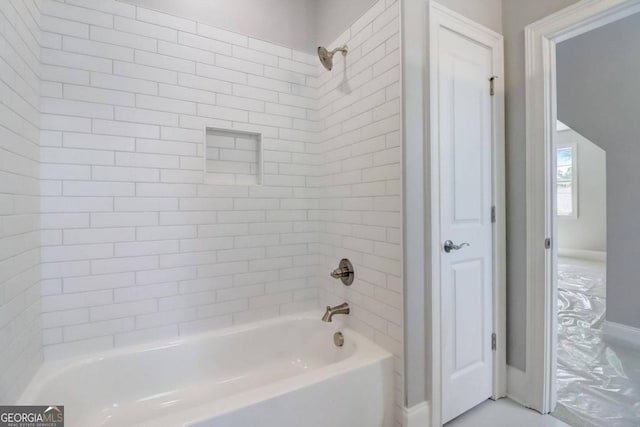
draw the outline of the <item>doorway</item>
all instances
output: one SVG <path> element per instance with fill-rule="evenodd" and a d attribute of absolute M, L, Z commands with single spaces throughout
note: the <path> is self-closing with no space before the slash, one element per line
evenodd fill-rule
<path fill-rule="evenodd" d="M 556 212 L 558 249 L 556 254 L 558 307 L 557 376 L 557 405 L 554 411 L 556 417 L 572 424 L 587 425 L 606 415 L 607 404 L 598 403 L 607 384 L 615 372 L 602 331 L 606 308 L 606 152 L 595 143 L 562 122 L 558 121 L 555 140 L 556 162 Z M 564 73 L 562 53 L 563 49 L 558 46 L 558 72 L 561 77 Z M 563 93 L 561 87 L 563 79 L 559 77 L 559 98 Z"/>
<path fill-rule="evenodd" d="M 636 196 L 640 178 L 634 175 L 631 158 L 639 158 L 634 150 L 640 129 L 637 118 L 637 97 L 640 87 L 618 85 L 623 80 L 617 74 L 629 62 L 611 59 L 607 54 L 617 54 L 624 59 L 637 49 L 637 42 L 629 44 L 630 38 L 618 35 L 615 45 L 587 64 L 583 63 L 569 80 L 560 78 L 558 54 L 563 44 L 624 21 L 640 12 L 640 2 L 633 0 L 596 0 L 588 2 L 579 2 L 526 28 L 527 116 L 527 339 L 526 405 L 545 413 L 553 411 L 564 390 L 567 366 L 575 371 L 580 363 L 576 350 L 586 342 L 597 357 L 590 357 L 584 370 L 593 381 L 598 375 L 604 387 L 591 386 L 574 392 L 583 408 L 616 403 L 616 420 L 603 413 L 592 419 L 571 420 L 574 425 L 634 425 L 637 421 L 637 397 L 640 375 L 638 356 L 627 357 L 633 346 L 640 343 L 640 319 L 637 304 L 630 306 L 640 273 L 637 261 L 636 221 L 626 221 L 622 214 L 636 214 L 636 209 L 618 209 Z M 571 214 L 573 202 L 558 200 L 558 184 L 568 185 L 571 176 L 559 176 L 558 150 L 562 150 L 560 133 L 555 128 L 558 118 L 586 138 L 602 146 L 604 141 L 611 141 L 606 147 L 606 192 L 607 242 L 606 267 L 592 269 L 594 264 L 564 263 L 559 208 Z M 591 310 L 583 310 L 581 319 L 566 311 L 558 310 L 558 301 L 575 280 L 586 277 L 601 284 L 588 289 L 589 298 L 581 298 Z M 572 323 L 583 327 L 581 340 L 565 341 L 565 350 L 574 354 L 562 354 L 562 327 Z M 577 107 L 570 113 L 559 94 L 566 89 L 567 83 L 582 85 L 570 100 Z M 584 47 L 584 52 L 597 52 L 596 44 L 592 41 Z M 634 100 L 634 107 L 626 113 L 625 99 Z M 588 390 L 598 395 L 599 401 L 589 400 Z M 573 357 L 562 370 L 563 357 Z M 565 325 L 557 323 L 568 319 L 568 314 L 574 317 Z M 578 160 L 582 153 L 578 146 L 575 155 Z M 605 101 L 617 95 L 615 104 Z M 594 305 L 605 306 L 592 311 Z M 611 301 L 622 296 L 615 305 Z M 630 280 L 620 280 L 622 274 Z M 634 287 L 624 285 L 630 281 Z M 579 204 L 576 213 L 580 216 Z"/>

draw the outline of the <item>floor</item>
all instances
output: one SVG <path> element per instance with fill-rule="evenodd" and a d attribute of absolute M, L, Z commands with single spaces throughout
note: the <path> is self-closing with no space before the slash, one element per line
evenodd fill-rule
<path fill-rule="evenodd" d="M 447 427 L 524 427 L 566 427 L 569 425 L 549 415 L 544 416 L 535 411 L 523 407 L 508 399 L 502 399 L 497 401 L 489 400 L 466 413 L 458 417 L 445 425 Z"/>
<path fill-rule="evenodd" d="M 640 427 L 640 352 L 606 342 L 603 338 L 601 327 L 605 317 L 606 277 L 604 263 L 566 258 L 560 258 L 558 264 L 559 321 L 558 326 L 558 404 L 553 415 L 573 425 L 583 427 Z"/>

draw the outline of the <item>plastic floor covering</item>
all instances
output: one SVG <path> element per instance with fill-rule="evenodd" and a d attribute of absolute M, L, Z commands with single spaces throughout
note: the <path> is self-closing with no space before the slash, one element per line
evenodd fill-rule
<path fill-rule="evenodd" d="M 640 352 L 604 341 L 601 328 L 605 317 L 605 263 L 560 258 L 558 269 L 559 276 L 558 285 L 559 306 L 557 371 L 558 385 L 558 405 L 552 415 L 573 426 L 586 427 L 640 427 Z"/>

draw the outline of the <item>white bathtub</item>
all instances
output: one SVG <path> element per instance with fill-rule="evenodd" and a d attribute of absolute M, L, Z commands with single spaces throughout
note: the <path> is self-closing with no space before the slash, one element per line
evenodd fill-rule
<path fill-rule="evenodd" d="M 345 345 L 340 348 L 333 344 L 333 335 L 340 323 L 325 323 L 320 321 L 321 313 L 312 313 L 285 317 L 167 341 L 114 350 L 77 359 L 45 363 L 21 397 L 19 404 L 65 405 L 66 427 L 118 426 L 307 427 L 387 427 L 393 424 L 393 362 L 391 354 L 357 333 L 344 328 Z"/>

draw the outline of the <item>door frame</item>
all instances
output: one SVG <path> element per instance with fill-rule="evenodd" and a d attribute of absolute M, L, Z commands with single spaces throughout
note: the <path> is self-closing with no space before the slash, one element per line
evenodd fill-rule
<path fill-rule="evenodd" d="M 544 414 L 552 411 L 555 407 L 557 396 L 556 384 L 557 320 L 557 278 L 555 274 L 557 258 L 557 229 L 554 194 L 554 137 L 557 114 L 556 67 L 556 44 L 631 15 L 640 12 L 640 0 L 583 0 L 525 27 L 526 97 L 526 281 L 526 374 L 522 378 L 525 384 L 518 384 L 518 389 L 525 391 L 524 404 Z M 545 247 L 545 239 L 551 239 L 550 247 Z"/>
<path fill-rule="evenodd" d="M 429 101 L 429 111 L 427 119 L 429 126 L 429 137 L 428 141 L 430 189 L 429 207 L 431 235 L 430 248 L 431 257 L 430 296 L 427 300 L 427 320 L 430 320 L 430 331 L 431 365 L 429 370 L 430 376 L 428 383 L 431 399 L 431 425 L 438 426 L 442 425 L 441 323 L 440 261 L 442 237 L 439 228 L 440 204 L 440 173 L 438 139 L 438 50 L 439 45 L 438 29 L 442 27 L 451 29 L 491 49 L 495 74 L 492 104 L 493 118 L 492 129 L 492 204 L 495 208 L 496 221 L 493 225 L 493 253 L 492 314 L 493 330 L 496 335 L 496 349 L 493 353 L 493 371 L 492 398 L 497 399 L 506 396 L 506 230 L 505 201 L 505 144 L 504 121 L 504 79 L 503 36 L 431 0 L 429 4 L 429 50 L 428 54 L 429 92 L 426 97 Z M 490 90 L 490 83 L 487 79 L 487 90 Z"/>

